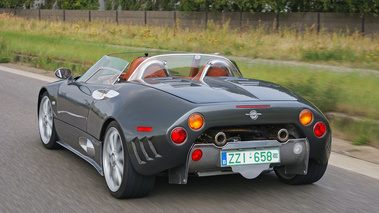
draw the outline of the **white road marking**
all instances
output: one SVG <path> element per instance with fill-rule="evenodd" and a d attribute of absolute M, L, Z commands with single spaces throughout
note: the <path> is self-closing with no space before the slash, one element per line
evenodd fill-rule
<path fill-rule="evenodd" d="M 58 78 L 54 78 L 38 74 L 33 73 L 20 70 L 6 67 L 0 65 L 0 70 L 3 71 L 19 75 L 35 79 L 48 82 L 54 82 L 59 80 Z"/>
<path fill-rule="evenodd" d="M 329 160 L 329 165 L 335 166 L 343 169 L 361 174 L 379 180 L 379 165 L 369 162 L 355 158 L 340 154 L 332 152 Z M 16 69 L 5 67 L 0 65 L 0 70 L 3 71 L 31 78 L 48 82 L 53 82 L 59 80 L 59 79 L 41 75 Z"/>
<path fill-rule="evenodd" d="M 346 170 L 354 172 L 374 178 L 379 180 L 379 165 L 374 163 L 369 162 L 359 159 L 351 157 L 341 154 L 334 152 L 332 152 L 329 161 L 329 165 L 335 166 Z"/>

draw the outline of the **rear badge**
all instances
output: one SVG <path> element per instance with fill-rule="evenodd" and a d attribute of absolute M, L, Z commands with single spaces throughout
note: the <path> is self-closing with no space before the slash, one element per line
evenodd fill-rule
<path fill-rule="evenodd" d="M 255 120 L 261 115 L 263 114 L 259 113 L 255 110 L 251 110 L 250 113 L 245 114 L 248 116 L 250 116 L 251 119 Z"/>

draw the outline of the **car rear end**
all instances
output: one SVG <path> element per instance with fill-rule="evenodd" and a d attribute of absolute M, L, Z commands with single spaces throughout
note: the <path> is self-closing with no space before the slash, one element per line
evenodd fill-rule
<path fill-rule="evenodd" d="M 138 119 L 142 126 L 152 127 L 151 131 L 143 131 L 131 132 L 130 136 L 126 135 L 127 141 L 131 140 L 130 153 L 136 160 L 132 157 L 133 165 L 138 172 L 145 175 L 152 175 L 168 169 L 170 183 L 186 184 L 189 172 L 202 176 L 238 173 L 247 178 L 254 178 L 264 171 L 280 168 L 285 177 L 308 174 L 310 162 L 316 162 L 326 168 L 330 152 L 331 138 L 331 131 L 328 122 L 322 113 L 309 102 L 288 90 L 273 83 L 249 79 L 230 77 L 223 77 L 217 78 L 205 77 L 202 83 L 195 82 L 187 79 L 173 77 L 168 78 L 145 79 L 134 83 L 149 88 L 146 93 L 136 94 L 136 97 L 151 97 L 163 105 L 158 108 L 168 116 L 164 117 L 146 109 L 149 105 L 140 105 L 138 101 L 129 100 L 137 106 L 133 114 L 125 114 L 125 118 L 133 118 Z M 146 119 L 141 120 L 141 112 Z M 136 128 L 132 126 L 128 129 Z"/>
<path fill-rule="evenodd" d="M 309 158 L 322 162 L 328 161 L 330 151 L 331 135 L 329 124 L 323 115 L 316 109 L 306 103 L 295 101 L 261 101 L 257 102 L 242 102 L 202 104 L 187 114 L 187 118 L 173 126 L 168 139 L 179 146 L 188 143 L 193 143 L 188 153 L 184 171 L 184 178 L 190 173 L 194 173 L 200 176 L 220 175 L 224 174 L 239 173 L 246 178 L 251 179 L 257 177 L 262 171 L 271 170 L 275 167 L 284 167 L 285 173 L 293 175 L 307 175 Z M 180 179 L 173 178 L 170 182 L 181 184 L 186 183 L 186 178 Z M 183 135 L 177 136 L 182 133 L 177 133 L 180 128 Z"/>

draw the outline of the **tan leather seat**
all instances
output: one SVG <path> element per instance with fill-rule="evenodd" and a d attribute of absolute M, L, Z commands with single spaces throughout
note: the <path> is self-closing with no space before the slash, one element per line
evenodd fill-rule
<path fill-rule="evenodd" d="M 214 77 L 223 76 L 229 76 L 229 73 L 227 67 L 218 65 L 211 65 L 211 66 L 206 74 L 206 76 Z M 210 60 L 206 62 L 202 68 L 196 75 L 192 80 L 197 81 L 199 81 L 200 78 L 204 70 L 204 69 L 207 65 L 207 64 L 211 62 L 213 60 Z"/>
<path fill-rule="evenodd" d="M 120 76 L 120 78 L 122 78 L 126 81 L 128 80 L 135 70 L 142 62 L 148 58 L 149 57 L 140 57 L 136 59 L 131 63 L 131 64 L 126 72 L 127 73 L 122 73 Z"/>
<path fill-rule="evenodd" d="M 160 67 L 156 65 L 152 65 L 154 66 L 150 66 L 146 71 L 145 69 L 144 77 L 142 78 L 152 78 L 167 77 L 167 75 L 165 71 Z"/>

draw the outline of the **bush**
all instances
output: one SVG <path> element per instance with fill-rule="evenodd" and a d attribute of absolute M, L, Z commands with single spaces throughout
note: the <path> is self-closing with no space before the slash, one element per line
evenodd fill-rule
<path fill-rule="evenodd" d="M 338 49 L 326 50 L 328 49 L 316 50 L 308 50 L 302 53 L 302 57 L 304 60 L 311 61 L 347 61 L 354 62 L 360 59 L 360 57 L 357 57 L 355 53 L 350 50 L 346 49 L 340 49 L 336 48 Z"/>
<path fill-rule="evenodd" d="M 9 50 L 7 41 L 5 41 L 1 36 L 0 39 L 0 63 L 8 63 L 10 60 L 10 52 Z"/>
<path fill-rule="evenodd" d="M 347 117 L 341 116 L 327 116 L 330 121 L 333 131 L 338 132 L 343 135 L 343 137 L 347 138 L 352 141 L 353 145 L 370 145 L 379 148 L 379 124 L 377 121 L 367 118 L 358 119 L 354 119 L 351 117 L 345 116 Z"/>
<path fill-rule="evenodd" d="M 326 83 L 326 85 L 318 85 L 319 81 L 315 81 L 312 77 L 306 80 L 306 83 L 300 82 L 295 82 L 293 81 L 286 84 L 285 86 L 308 100 L 309 100 L 321 110 L 321 111 L 326 112 L 331 111 L 335 111 L 337 106 L 338 100 L 338 95 L 339 93 L 336 87 L 331 83 Z"/>

